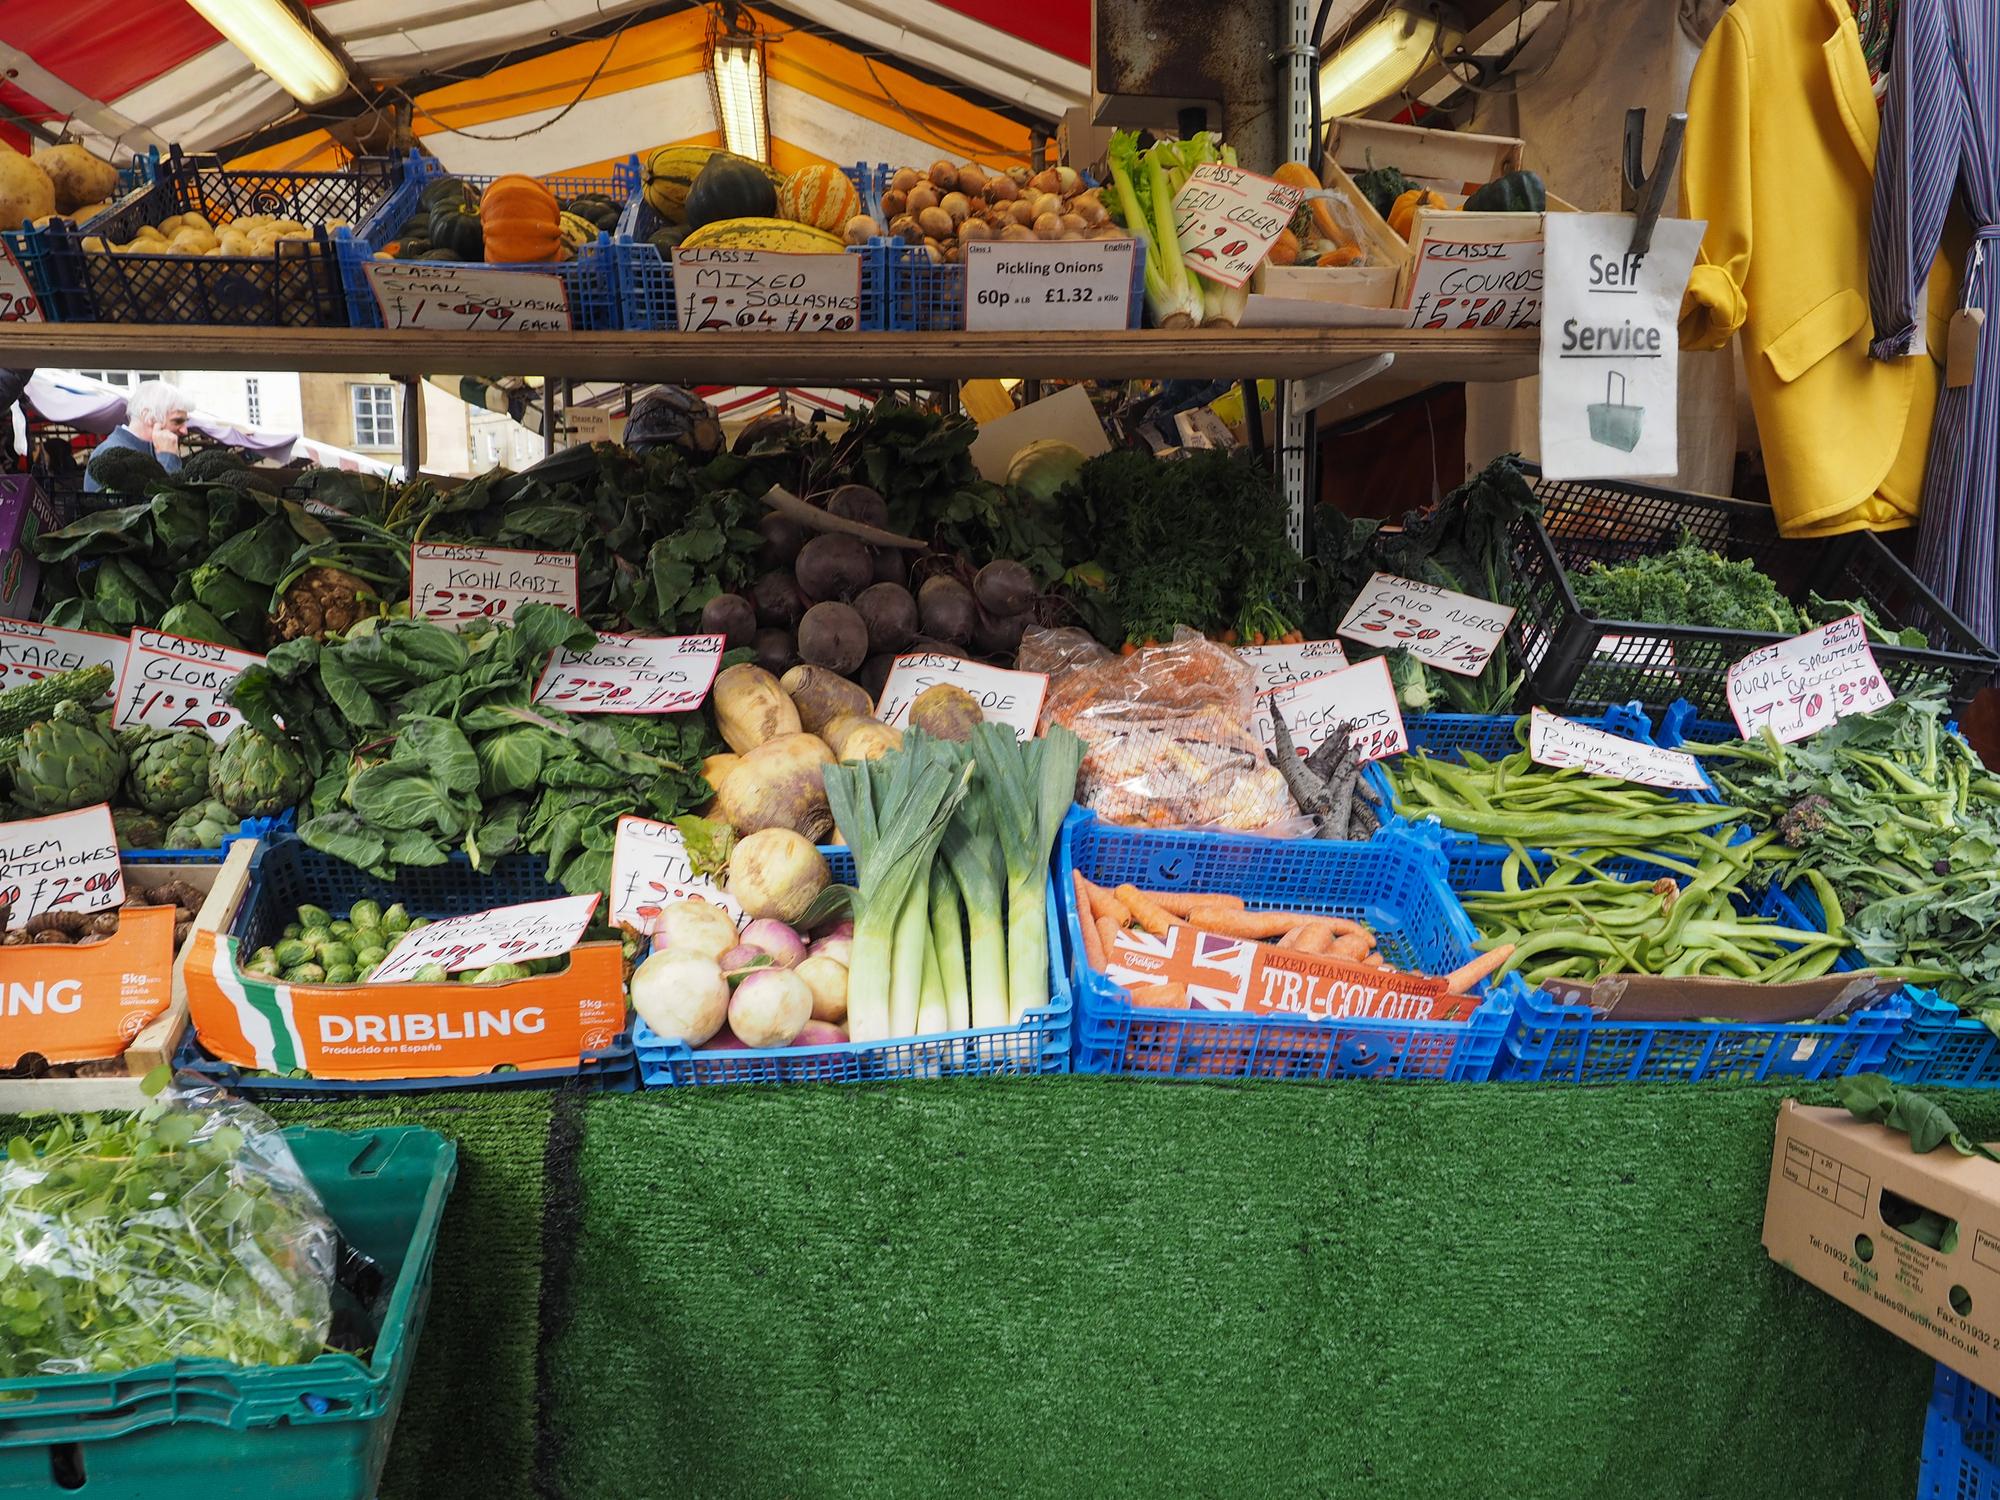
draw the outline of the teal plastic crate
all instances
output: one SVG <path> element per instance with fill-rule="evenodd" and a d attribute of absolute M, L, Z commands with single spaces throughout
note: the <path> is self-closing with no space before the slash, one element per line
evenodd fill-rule
<path fill-rule="evenodd" d="M 1479 987 L 1477 1008 L 1466 1021 L 1412 1021 L 1366 1018 L 1326 1021 L 1134 1006 L 1128 991 L 1084 964 L 1073 872 L 1103 887 L 1129 882 L 1146 890 L 1214 890 L 1240 895 L 1250 909 L 1295 909 L 1365 921 L 1374 931 L 1386 961 L 1407 971 L 1438 974 L 1472 960 L 1477 933 L 1444 881 L 1444 859 L 1435 841 L 1392 832 L 1366 843 L 1271 839 L 1250 835 L 1142 830 L 1106 823 L 1079 807 L 1072 810 L 1058 843 L 1058 890 L 1077 1013 L 1075 1071 L 1189 1079 L 1266 1078 L 1291 1080 L 1366 1077 L 1398 1080 L 1483 1081 L 1495 1076 L 1517 986 Z"/>
<path fill-rule="evenodd" d="M 367 1354 L 328 1353 L 297 1367 L 240 1366 L 208 1358 L 176 1360 L 116 1374 L 69 1375 L 0 1381 L 0 1495 L 128 1497 L 132 1500 L 260 1500 L 309 1495 L 318 1500 L 372 1500 L 386 1460 L 429 1304 L 439 1227 L 456 1172 L 456 1147 L 432 1131 L 411 1126 L 359 1131 L 292 1128 L 283 1133 L 346 1243 L 379 1263 L 390 1297 L 378 1341 Z"/>

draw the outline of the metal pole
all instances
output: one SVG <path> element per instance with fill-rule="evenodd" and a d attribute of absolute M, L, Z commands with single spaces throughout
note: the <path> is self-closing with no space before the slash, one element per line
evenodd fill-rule
<path fill-rule="evenodd" d="M 421 454 L 420 425 L 421 418 L 420 383 L 419 379 L 406 379 L 400 382 L 402 389 L 402 454 L 406 480 L 414 478 L 420 467 Z"/>
<path fill-rule="evenodd" d="M 552 456 L 556 450 L 556 403 L 555 398 L 556 380 L 552 377 L 544 377 L 542 409 L 544 457 Z"/>
<path fill-rule="evenodd" d="M 1285 139 L 1288 159 L 1310 164 L 1318 170 L 1311 127 L 1313 92 L 1317 87 L 1317 36 L 1313 35 L 1313 0 L 1286 0 L 1287 16 Z M 1287 499 L 1288 534 L 1294 546 L 1303 551 L 1307 544 L 1305 517 L 1318 498 L 1307 493 L 1313 468 L 1307 433 L 1309 414 L 1284 382 L 1278 383 L 1275 408 L 1282 418 L 1277 424 L 1279 450 L 1275 468 Z"/>

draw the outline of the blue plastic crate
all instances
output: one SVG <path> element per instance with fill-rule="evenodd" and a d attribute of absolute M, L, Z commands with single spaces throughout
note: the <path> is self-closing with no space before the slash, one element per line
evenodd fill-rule
<path fill-rule="evenodd" d="M 89 310 L 71 288 L 61 297 L 51 290 L 47 265 L 49 240 L 45 231 L 28 225 L 17 228 L 0 229 L 0 237 L 25 272 L 40 303 L 45 321 L 82 321 L 88 319 Z M 158 175 L 160 160 L 159 147 L 149 147 L 147 153 L 118 168 L 118 188 L 113 203 L 120 203 L 130 194 L 150 184 Z"/>
<path fill-rule="evenodd" d="M 1046 1007 L 1028 1012 L 1019 1025 L 953 1031 L 885 1042 L 705 1051 L 660 1038 L 642 1019 L 634 1017 L 634 1039 L 641 1079 L 648 1087 L 765 1083 L 843 1083 L 1069 1072 L 1072 993 L 1064 975 L 1056 890 L 1049 893 L 1050 1000 Z M 836 882 L 853 883 L 856 871 L 851 851 L 843 847 L 822 847 Z"/>
<path fill-rule="evenodd" d="M 400 164 L 401 185 L 367 217 L 353 221 L 360 227 L 336 232 L 334 244 L 351 327 L 382 328 L 381 312 L 364 269 L 377 253 L 396 239 L 403 223 L 416 211 L 422 192 L 434 182 L 451 175 L 478 192 L 495 181 L 494 175 L 448 173 L 436 159 L 414 151 Z M 559 276 L 566 293 L 573 328 L 580 331 L 604 331 L 620 329 L 619 269 L 612 235 L 601 231 L 596 241 L 577 250 L 572 260 L 557 263 L 522 265 L 477 263 L 471 269 L 520 272 Z M 535 179 L 561 200 L 596 193 L 629 204 L 640 192 L 640 170 L 636 156 L 615 165 L 612 177 L 546 176 Z"/>
<path fill-rule="evenodd" d="M 966 281 L 964 265 L 933 261 L 925 247 L 890 238 L 871 239 L 870 249 L 876 258 L 873 268 L 864 271 L 864 287 L 873 276 L 880 288 L 881 328 L 893 331 L 963 331 L 966 326 Z M 1146 245 L 1143 240 L 1135 240 L 1126 327 L 1137 329 L 1143 322 Z"/>
<path fill-rule="evenodd" d="M 630 198 L 618 227 L 615 250 L 617 278 L 623 328 L 628 331 L 679 331 L 671 254 L 650 243 L 650 236 L 660 229 L 664 221 L 640 192 Z M 890 172 L 883 164 L 858 164 L 840 169 L 856 188 L 865 213 L 880 215 L 880 196 Z M 862 265 L 860 330 L 882 330 L 880 278 L 865 257 Z M 850 247 L 850 254 L 867 256 L 866 247 Z"/>
<path fill-rule="evenodd" d="M 1436 845 L 1396 835 L 1361 844 L 1124 828 L 1074 808 L 1058 842 L 1058 889 L 1078 1016 L 1075 1067 L 1081 1072 L 1202 1079 L 1233 1078 L 1314 1079 L 1342 1077 L 1483 1081 L 1494 1075 L 1512 1010 L 1512 985 L 1486 990 L 1472 1017 L 1465 1021 L 1309 1020 L 1133 1006 L 1127 991 L 1084 964 L 1073 873 L 1106 887 L 1128 882 L 1146 889 L 1214 890 L 1240 895 L 1251 909 L 1298 909 L 1364 921 L 1374 930 L 1386 962 L 1413 972 L 1444 973 L 1476 957 L 1476 934 L 1462 907 L 1446 887 Z"/>
<path fill-rule="evenodd" d="M 338 172 L 278 172 L 225 169 L 213 156 L 186 156 L 175 146 L 148 188 L 79 227 L 54 219 L 44 231 L 42 260 L 50 301 L 62 321 L 280 327 L 346 327 L 347 301 L 332 239 L 321 223 L 332 218 L 358 225 L 395 194 L 403 175 L 403 163 L 387 158 L 359 158 Z M 148 254 L 84 249 L 85 238 L 127 242 L 144 226 L 192 210 L 218 225 L 252 214 L 292 217 L 314 230 L 311 242 L 284 242 L 263 256 Z"/>
<path fill-rule="evenodd" d="M 290 836 L 267 841 L 252 862 L 248 892 L 228 932 L 245 952 L 274 942 L 300 904 L 314 904 L 338 914 L 357 901 L 402 902 L 414 916 L 437 918 L 467 914 L 506 904 L 550 899 L 564 893 L 548 881 L 546 861 L 537 855 L 506 855 L 475 871 L 463 852 L 453 852 L 444 865 L 400 868 L 395 879 L 387 882 Z M 576 1068 L 498 1071 L 472 1075 L 401 1079 L 338 1080 L 259 1073 L 213 1058 L 190 1028 L 174 1063 L 230 1088 L 267 1097 L 317 1097 L 475 1087 L 500 1088 L 569 1084 L 596 1091 L 629 1092 L 637 1086 L 637 1071 L 630 1036 L 621 1033 L 608 1048 L 584 1054 Z"/>
<path fill-rule="evenodd" d="M 121 851 L 121 860 L 130 863 L 173 864 L 221 863 L 233 843 L 246 839 L 257 840 L 289 832 L 294 827 L 295 811 L 288 809 L 274 817 L 244 819 L 236 833 L 225 835 L 221 845 L 213 849 L 130 849 Z"/>
<path fill-rule="evenodd" d="M 1962 1088 L 2000 1088 L 2000 1038 L 1984 1023 L 1960 1011 L 1931 991 L 1911 988 L 1912 1014 L 1890 1060 L 1881 1070 L 1895 1082 Z"/>
<path fill-rule="evenodd" d="M 1971 1381 L 1940 1364 L 1936 1368 L 1932 1398 L 1927 1408 L 1917 1492 L 1919 1500 L 2000 1500 L 2000 1401 Z"/>

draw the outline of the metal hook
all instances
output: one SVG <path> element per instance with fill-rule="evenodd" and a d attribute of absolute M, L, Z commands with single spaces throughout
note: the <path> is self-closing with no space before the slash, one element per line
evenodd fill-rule
<path fill-rule="evenodd" d="M 1687 119 L 1686 113 L 1670 114 L 1652 172 L 1647 174 L 1644 166 L 1645 108 L 1630 108 L 1625 123 L 1621 197 L 1623 210 L 1638 213 L 1630 249 L 1632 255 L 1643 255 L 1649 251 L 1654 228 L 1664 208 L 1666 195 L 1679 163 Z"/>

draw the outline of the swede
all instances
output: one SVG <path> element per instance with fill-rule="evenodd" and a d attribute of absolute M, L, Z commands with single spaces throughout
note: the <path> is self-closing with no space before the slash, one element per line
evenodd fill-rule
<path fill-rule="evenodd" d="M 787 828 L 767 828 L 743 837 L 733 848 L 728 863 L 728 892 L 751 918 L 774 918 L 787 923 L 797 921 L 830 881 L 829 868 L 814 843 Z"/>
<path fill-rule="evenodd" d="M 803 979 L 789 969 L 771 968 L 757 970 L 744 978 L 728 1001 L 728 1019 L 731 1032 L 751 1048 L 788 1046 L 812 1015 L 814 995 Z"/>
<path fill-rule="evenodd" d="M 739 942 L 735 921 L 721 907 L 700 899 L 686 899 L 666 904 L 652 921 L 649 933 L 657 950 L 695 953 L 714 962 Z"/>
<path fill-rule="evenodd" d="M 630 987 L 633 1010 L 662 1038 L 698 1047 L 721 1030 L 732 1000 L 730 987 L 713 956 L 685 950 L 669 949 L 652 954 L 635 970 Z"/>
<path fill-rule="evenodd" d="M 848 971 L 845 962 L 829 954 L 814 953 L 797 966 L 795 973 L 807 986 L 812 995 L 811 1014 L 814 1021 L 838 1023 L 844 1022 L 847 1015 L 847 993 Z"/>

